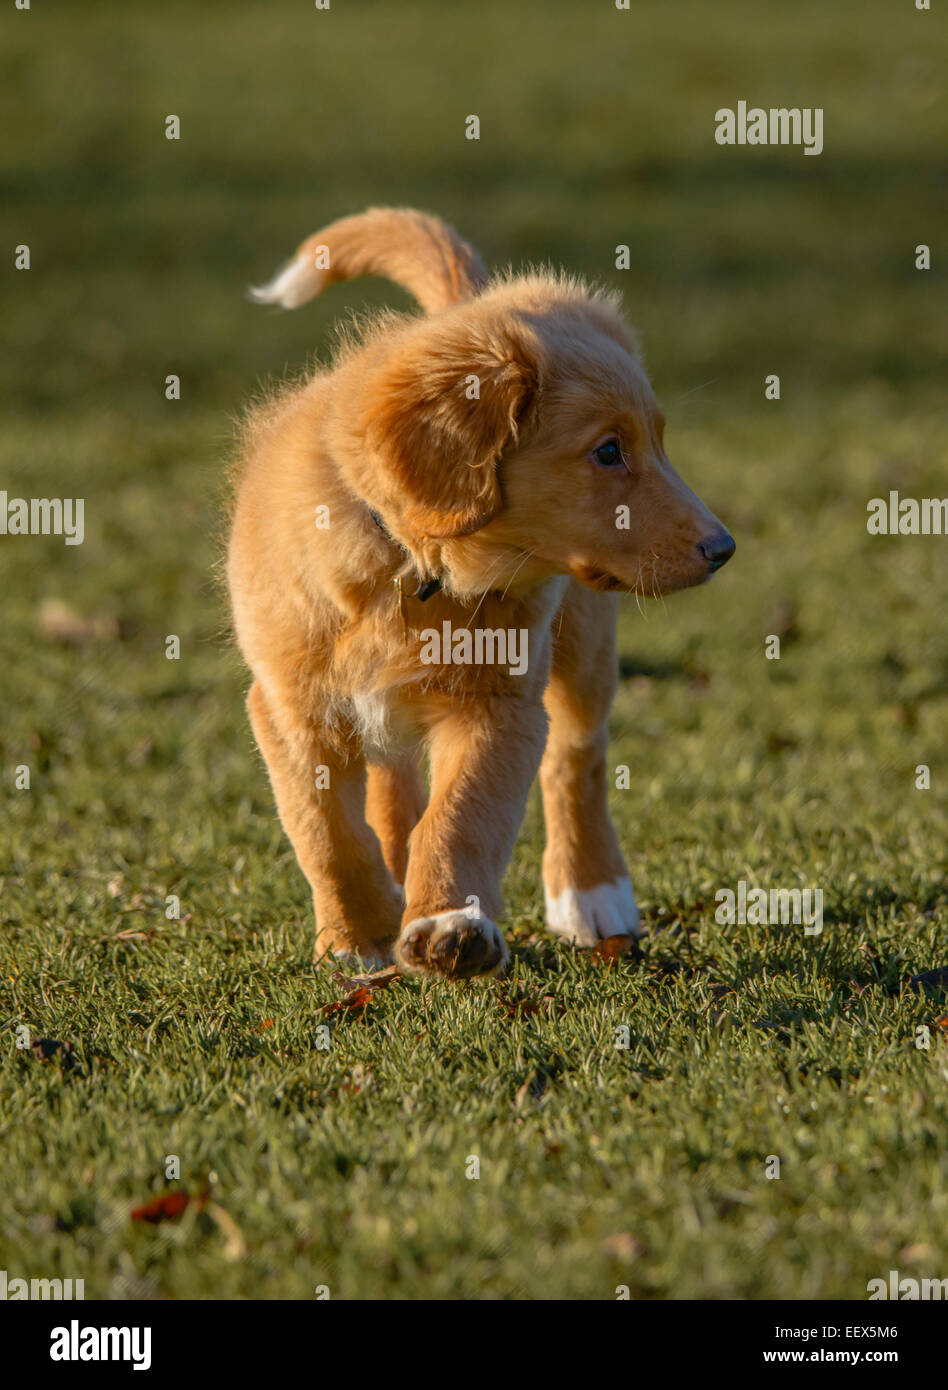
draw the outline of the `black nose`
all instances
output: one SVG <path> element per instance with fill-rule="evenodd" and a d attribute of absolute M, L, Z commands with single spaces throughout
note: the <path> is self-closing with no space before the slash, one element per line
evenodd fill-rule
<path fill-rule="evenodd" d="M 731 557 L 735 553 L 736 543 L 728 533 L 723 533 L 698 543 L 698 548 L 708 561 L 712 573 L 721 568 Z"/>

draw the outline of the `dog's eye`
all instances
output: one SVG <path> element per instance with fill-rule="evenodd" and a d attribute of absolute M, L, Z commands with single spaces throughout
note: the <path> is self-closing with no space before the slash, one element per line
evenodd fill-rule
<path fill-rule="evenodd" d="M 604 442 L 593 451 L 593 457 L 603 467 L 613 467 L 625 464 L 619 439 L 613 438 Z"/>

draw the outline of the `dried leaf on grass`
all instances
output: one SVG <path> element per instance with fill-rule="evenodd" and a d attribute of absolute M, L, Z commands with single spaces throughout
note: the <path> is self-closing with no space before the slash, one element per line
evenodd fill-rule
<path fill-rule="evenodd" d="M 340 972 L 335 972 L 333 978 L 347 991 L 363 988 L 370 990 L 375 990 L 387 987 L 400 977 L 400 973 L 397 966 L 392 965 L 375 972 L 358 975 L 348 976 Z"/>
<path fill-rule="evenodd" d="M 76 646 L 95 641 L 116 641 L 120 636 L 120 624 L 117 618 L 109 616 L 84 617 L 60 599 L 46 599 L 40 604 L 37 621 L 40 632 L 48 640 Z"/>
<path fill-rule="evenodd" d="M 192 1201 L 202 1203 L 206 1198 L 206 1192 L 194 1196 L 183 1190 L 176 1190 L 161 1195 L 133 1209 L 130 1214 L 132 1220 L 149 1222 L 155 1224 L 167 1219 L 173 1219 L 183 1214 Z"/>
<path fill-rule="evenodd" d="M 635 937 L 623 934 L 608 937 L 600 940 L 593 946 L 591 954 L 593 959 L 607 963 L 612 963 L 637 951 L 637 941 Z"/>
<path fill-rule="evenodd" d="M 339 1088 L 340 1093 L 355 1095 L 368 1088 L 373 1084 L 373 1074 L 361 1063 L 356 1062 L 353 1066 L 350 1073 L 343 1080 Z"/>
<path fill-rule="evenodd" d="M 357 1012 L 365 1009 L 373 1001 L 373 991 L 361 985 L 347 994 L 344 998 L 330 1002 L 322 1007 L 321 1014 L 331 1014 L 343 1011 Z"/>
<path fill-rule="evenodd" d="M 215 1222 L 225 1239 L 223 1250 L 223 1255 L 226 1260 L 233 1262 L 244 1258 L 247 1253 L 246 1242 L 240 1229 L 232 1216 L 216 1202 L 208 1202 L 204 1209 L 206 1214 Z"/>
<path fill-rule="evenodd" d="M 163 1194 L 142 1205 L 132 1209 L 130 1216 L 133 1221 L 142 1221 L 155 1224 L 182 1216 L 188 1208 L 205 1214 L 216 1224 L 224 1238 L 223 1256 L 226 1260 L 235 1261 L 244 1258 L 247 1252 L 246 1242 L 236 1222 L 220 1204 L 210 1199 L 210 1189 L 206 1188 L 198 1194 L 190 1194 L 184 1190 L 177 1190 Z"/>
<path fill-rule="evenodd" d="M 526 995 L 508 995 L 502 985 L 498 991 L 497 1004 L 507 1018 L 529 1018 L 537 1015 L 542 1011 L 549 1012 L 555 1005 L 554 996 L 548 994 L 532 996 Z"/>
<path fill-rule="evenodd" d="M 400 976 L 397 966 L 390 966 L 381 970 L 363 975 L 349 976 L 337 971 L 333 977 L 346 992 L 343 998 L 331 1002 L 323 1006 L 321 1013 L 328 1014 L 344 1011 L 362 1011 L 372 1002 L 375 992 L 392 984 Z"/>
<path fill-rule="evenodd" d="M 622 1232 L 607 1237 L 601 1242 L 604 1253 L 619 1261 L 633 1261 L 645 1253 L 646 1248 L 643 1242 L 630 1233 Z"/>

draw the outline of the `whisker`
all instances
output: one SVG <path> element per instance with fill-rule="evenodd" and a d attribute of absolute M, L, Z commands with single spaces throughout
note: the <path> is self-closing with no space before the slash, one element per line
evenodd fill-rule
<path fill-rule="evenodd" d="M 709 386 L 715 384 L 722 379 L 714 378 L 691 389 L 672 399 L 668 404 L 673 404 L 684 399 Z"/>
<path fill-rule="evenodd" d="M 510 577 L 500 597 L 505 598 L 509 589 L 510 585 L 516 577 L 528 559 L 536 553 L 535 549 L 525 552 L 522 560 Z"/>
<path fill-rule="evenodd" d="M 467 624 L 467 631 L 470 627 L 484 603 L 488 595 L 492 590 L 492 580 L 505 564 L 510 563 L 516 556 L 516 551 L 513 558 L 503 553 L 489 571 L 485 588 Z"/>

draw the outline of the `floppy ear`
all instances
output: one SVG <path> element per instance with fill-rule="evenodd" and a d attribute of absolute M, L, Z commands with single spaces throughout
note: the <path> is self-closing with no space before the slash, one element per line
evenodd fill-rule
<path fill-rule="evenodd" d="M 380 506 L 417 538 L 446 539 L 467 535 L 485 525 L 499 511 L 502 501 L 496 466 L 503 451 L 516 441 L 538 395 L 537 368 L 524 337 L 514 331 L 478 330 L 468 322 L 424 334 L 398 345 L 369 386 L 370 405 L 365 435 L 373 470 L 370 486 Z"/>

